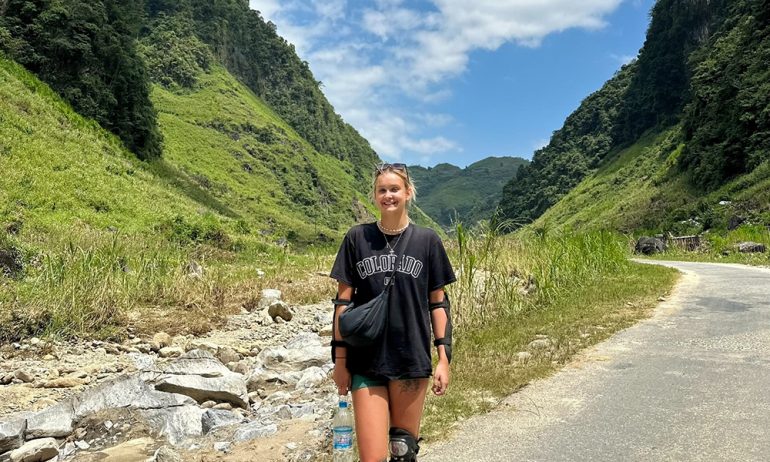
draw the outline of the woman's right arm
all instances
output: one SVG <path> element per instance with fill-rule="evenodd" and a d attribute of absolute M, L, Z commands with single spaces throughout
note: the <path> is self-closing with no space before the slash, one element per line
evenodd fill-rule
<path fill-rule="evenodd" d="M 333 380 L 337 386 L 339 395 L 346 395 L 350 389 L 351 379 L 351 375 L 346 366 L 347 348 L 343 346 L 336 346 L 334 349 L 334 360 Z M 333 338 L 336 341 L 343 341 L 338 327 L 339 323 L 339 315 L 345 309 L 347 305 L 335 305 L 333 327 L 334 325 Z M 338 286 L 337 298 L 340 300 L 351 300 L 353 295 L 353 288 L 345 283 L 340 282 Z"/>

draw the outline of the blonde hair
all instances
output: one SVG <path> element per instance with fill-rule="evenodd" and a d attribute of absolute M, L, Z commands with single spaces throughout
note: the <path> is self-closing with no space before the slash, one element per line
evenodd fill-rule
<path fill-rule="evenodd" d="M 384 173 L 393 173 L 399 176 L 403 180 L 405 188 L 410 191 L 410 196 L 407 205 L 411 205 L 416 200 L 417 194 L 417 189 L 414 183 L 411 179 L 406 168 L 402 169 L 395 168 L 389 164 L 384 164 L 383 166 L 379 166 L 374 170 L 372 178 L 372 186 L 370 192 L 370 199 L 372 202 L 376 202 L 375 196 L 376 192 L 377 180 L 380 175 Z"/>

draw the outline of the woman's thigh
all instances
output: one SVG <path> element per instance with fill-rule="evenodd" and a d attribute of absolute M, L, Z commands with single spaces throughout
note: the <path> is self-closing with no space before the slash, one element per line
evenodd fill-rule
<path fill-rule="evenodd" d="M 417 438 L 419 434 L 420 423 L 423 412 L 429 379 L 424 378 L 418 379 L 395 380 L 388 383 L 388 393 L 390 401 L 390 427 L 398 427 L 408 431 Z"/>
<path fill-rule="evenodd" d="M 357 441 L 361 462 L 380 462 L 388 459 L 388 439 L 389 419 L 388 408 L 389 404 L 388 395 L 388 388 L 384 386 L 369 386 L 352 391 Z"/>

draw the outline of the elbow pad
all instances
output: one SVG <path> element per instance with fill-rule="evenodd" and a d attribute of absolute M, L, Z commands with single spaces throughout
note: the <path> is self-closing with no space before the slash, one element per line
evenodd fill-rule
<path fill-rule="evenodd" d="M 445 291 L 443 301 L 429 304 L 429 308 L 431 312 L 436 309 L 445 309 L 447 320 L 444 336 L 440 338 L 436 338 L 434 341 L 434 346 L 444 345 L 447 358 L 450 363 L 452 359 L 452 332 L 453 328 L 452 324 L 450 306 L 451 306 L 448 295 Z"/>

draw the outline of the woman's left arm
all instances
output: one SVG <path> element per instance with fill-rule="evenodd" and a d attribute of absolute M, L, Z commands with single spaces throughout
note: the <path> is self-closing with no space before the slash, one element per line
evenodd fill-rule
<path fill-rule="evenodd" d="M 438 358 L 438 362 L 434 374 L 432 390 L 437 395 L 444 395 L 448 386 L 450 378 L 450 370 L 449 359 L 446 352 L 445 345 L 440 344 L 437 346 Z M 433 309 L 430 314 L 434 337 L 436 339 L 444 338 L 446 334 L 448 322 L 447 311 L 443 309 Z M 439 303 L 444 301 L 445 294 L 443 287 L 431 292 L 429 299 L 431 304 Z"/>

